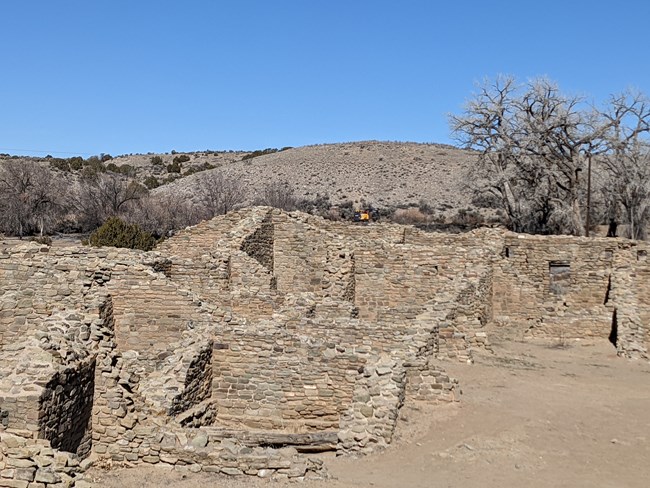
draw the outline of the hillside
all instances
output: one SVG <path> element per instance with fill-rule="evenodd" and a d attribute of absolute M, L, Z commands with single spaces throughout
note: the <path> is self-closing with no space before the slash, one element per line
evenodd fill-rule
<path fill-rule="evenodd" d="M 228 177 L 240 178 L 245 182 L 251 201 L 269 182 L 278 181 L 288 182 L 295 190 L 298 197 L 313 198 L 317 195 L 328 195 L 333 204 L 349 201 L 358 202 L 362 200 L 381 207 L 406 204 L 418 204 L 421 200 L 440 210 L 468 206 L 470 195 L 463 189 L 462 178 L 465 170 L 474 160 L 473 153 L 444 145 L 392 142 L 359 142 L 308 146 L 290 149 L 245 160 L 226 162 L 218 162 L 209 155 L 202 154 L 194 159 L 213 164 Z M 157 188 L 156 192 L 171 192 L 184 194 L 191 198 L 194 194 L 193 190 L 203 173 L 198 173 Z M 120 158 L 116 158 L 115 163 L 120 164 Z"/>
<path fill-rule="evenodd" d="M 447 145 L 394 142 L 363 141 L 255 151 L 203 151 L 187 153 L 122 155 L 114 157 L 104 154 L 87 158 L 22 157 L 0 154 L 0 162 L 17 173 L 35 163 L 53 172 L 35 179 L 34 194 L 40 191 L 54 191 L 57 196 L 67 195 L 59 199 L 48 217 L 46 232 L 57 231 L 62 228 L 89 229 L 105 219 L 104 209 L 115 203 L 111 192 L 125 191 L 127 181 L 133 179 L 150 189 L 150 209 L 129 217 L 141 224 L 150 224 L 155 232 L 169 225 L 183 227 L 224 211 L 220 209 L 206 212 L 206 195 L 236 195 L 226 211 L 239 206 L 264 204 L 286 208 L 297 205 L 302 209 L 317 208 L 321 215 L 331 205 L 347 204 L 351 207 L 372 206 L 388 214 L 397 207 L 426 206 L 427 218 L 452 218 L 471 205 L 471 193 L 465 186 L 467 170 L 477 161 L 474 153 Z M 183 217 L 174 224 L 153 221 L 152 213 L 160 213 L 161 201 L 168 201 L 170 195 L 175 205 L 184 205 L 184 210 L 171 211 L 175 215 L 183 211 Z M 291 188 L 289 204 L 265 194 L 265 190 L 278 190 L 276 194 L 286 195 L 283 184 Z M 97 180 L 94 176 L 103 173 L 114 176 L 103 183 L 105 188 L 91 187 Z M 35 222 L 23 219 L 28 234 L 38 231 Z M 222 178 L 222 183 L 213 180 L 206 184 L 203 180 L 211 176 Z M 17 230 L 9 225 L 5 231 L 9 235 L 16 235 Z M 314 208 L 301 200 L 318 202 Z M 227 185 L 221 190 L 216 189 L 221 184 Z"/>
<path fill-rule="evenodd" d="M 96 157 L 84 161 L 80 158 L 59 159 L 49 157 L 41 158 L 0 155 L 0 160 L 14 159 L 35 161 L 50 167 L 63 168 L 72 175 L 77 174 L 81 168 L 98 163 L 111 170 L 121 172 L 143 183 L 154 178 L 154 193 L 185 195 L 191 200 L 195 199 L 198 180 L 211 171 L 220 171 L 228 178 L 239 178 L 245 185 L 248 203 L 252 203 L 269 183 L 286 182 L 294 188 L 296 197 L 312 199 L 318 195 L 329 197 L 332 205 L 347 201 L 358 202 L 364 201 L 379 207 L 426 203 L 439 211 L 461 208 L 467 206 L 471 198 L 462 183 L 466 170 L 475 160 L 474 153 L 447 145 L 401 142 L 362 141 L 343 143 L 316 145 L 285 149 L 268 154 L 255 155 L 264 151 L 203 151 L 188 153 L 156 154 L 132 154 L 102 159 L 103 163 Z M 176 160 L 183 160 L 178 172 L 169 171 L 168 167 Z"/>

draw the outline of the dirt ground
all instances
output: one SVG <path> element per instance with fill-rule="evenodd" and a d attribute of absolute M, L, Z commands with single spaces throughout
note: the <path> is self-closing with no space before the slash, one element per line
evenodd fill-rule
<path fill-rule="evenodd" d="M 419 410 L 405 407 L 394 443 L 386 451 L 362 458 L 331 458 L 325 461 L 332 479 L 306 482 L 300 485 L 248 478 L 236 479 L 204 473 L 184 473 L 161 468 L 136 468 L 105 471 L 94 469 L 86 475 L 100 486 L 111 488 L 172 486 L 177 487 L 261 487 L 302 486 L 306 488 L 399 487 L 617 487 L 650 487 L 650 362 L 632 362 L 618 357 L 610 344 L 579 341 L 567 344 L 549 343 L 512 343 L 495 345 L 495 355 L 480 355 L 474 365 L 448 364 L 447 371 L 460 380 L 463 393 L 461 403 Z"/>

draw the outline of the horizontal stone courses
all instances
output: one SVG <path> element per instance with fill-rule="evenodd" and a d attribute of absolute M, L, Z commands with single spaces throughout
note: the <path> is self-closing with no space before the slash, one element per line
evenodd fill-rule
<path fill-rule="evenodd" d="M 44 446 L 57 456 L 60 448 L 68 449 L 64 470 L 44 471 L 33 460 L 0 450 L 0 480 L 47 485 L 46 476 L 76 476 L 87 452 L 118 462 L 176 465 L 190 470 L 278 478 L 323 476 L 322 466 L 307 455 L 312 452 L 366 453 L 389 445 L 403 404 L 458 401 L 458 382 L 443 371 L 444 360 L 471 363 L 476 350 L 490 351 L 492 338 L 573 337 L 613 338 L 621 356 L 647 359 L 650 342 L 650 271 L 646 244 L 616 239 L 520 236 L 497 229 L 482 229 L 459 235 L 433 234 L 402 226 L 382 224 L 359 226 L 261 207 L 240 210 L 184 230 L 147 253 L 120 249 L 50 248 L 28 242 L 0 252 L 0 443 L 8 432 L 23 432 L 18 447 Z"/>

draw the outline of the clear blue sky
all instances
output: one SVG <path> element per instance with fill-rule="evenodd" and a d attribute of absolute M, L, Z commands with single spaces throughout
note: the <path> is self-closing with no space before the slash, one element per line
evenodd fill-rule
<path fill-rule="evenodd" d="M 252 149 L 371 139 L 451 143 L 446 114 L 459 112 L 474 90 L 474 82 L 502 73 L 514 75 L 522 81 L 542 74 L 558 82 L 562 90 L 604 101 L 608 95 L 632 86 L 650 95 L 649 2 L 645 0 L 593 1 L 377 0 L 1 0 L 0 5 L 0 152 L 19 154 L 109 154 L 230 149 Z"/>

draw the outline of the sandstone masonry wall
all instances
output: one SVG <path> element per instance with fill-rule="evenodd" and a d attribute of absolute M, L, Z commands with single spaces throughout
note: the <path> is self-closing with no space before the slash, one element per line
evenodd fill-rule
<path fill-rule="evenodd" d="M 278 478 L 323 476 L 321 464 L 303 454 L 324 451 L 365 453 L 390 444 L 402 404 L 458 401 L 458 382 L 445 373 L 442 360 L 471 362 L 477 349 L 489 354 L 491 337 L 584 337 L 612 341 L 620 356 L 648 359 L 650 307 L 650 273 L 647 244 L 619 239 L 519 236 L 489 228 L 460 235 L 428 234 L 409 227 L 382 224 L 352 225 L 263 207 L 234 212 L 184 230 L 149 253 L 116 249 L 52 248 L 29 243 L 0 251 L 0 483 L 16 486 L 66 486 L 80 479 L 86 453 L 116 461 L 183 466 L 190 470 Z"/>

